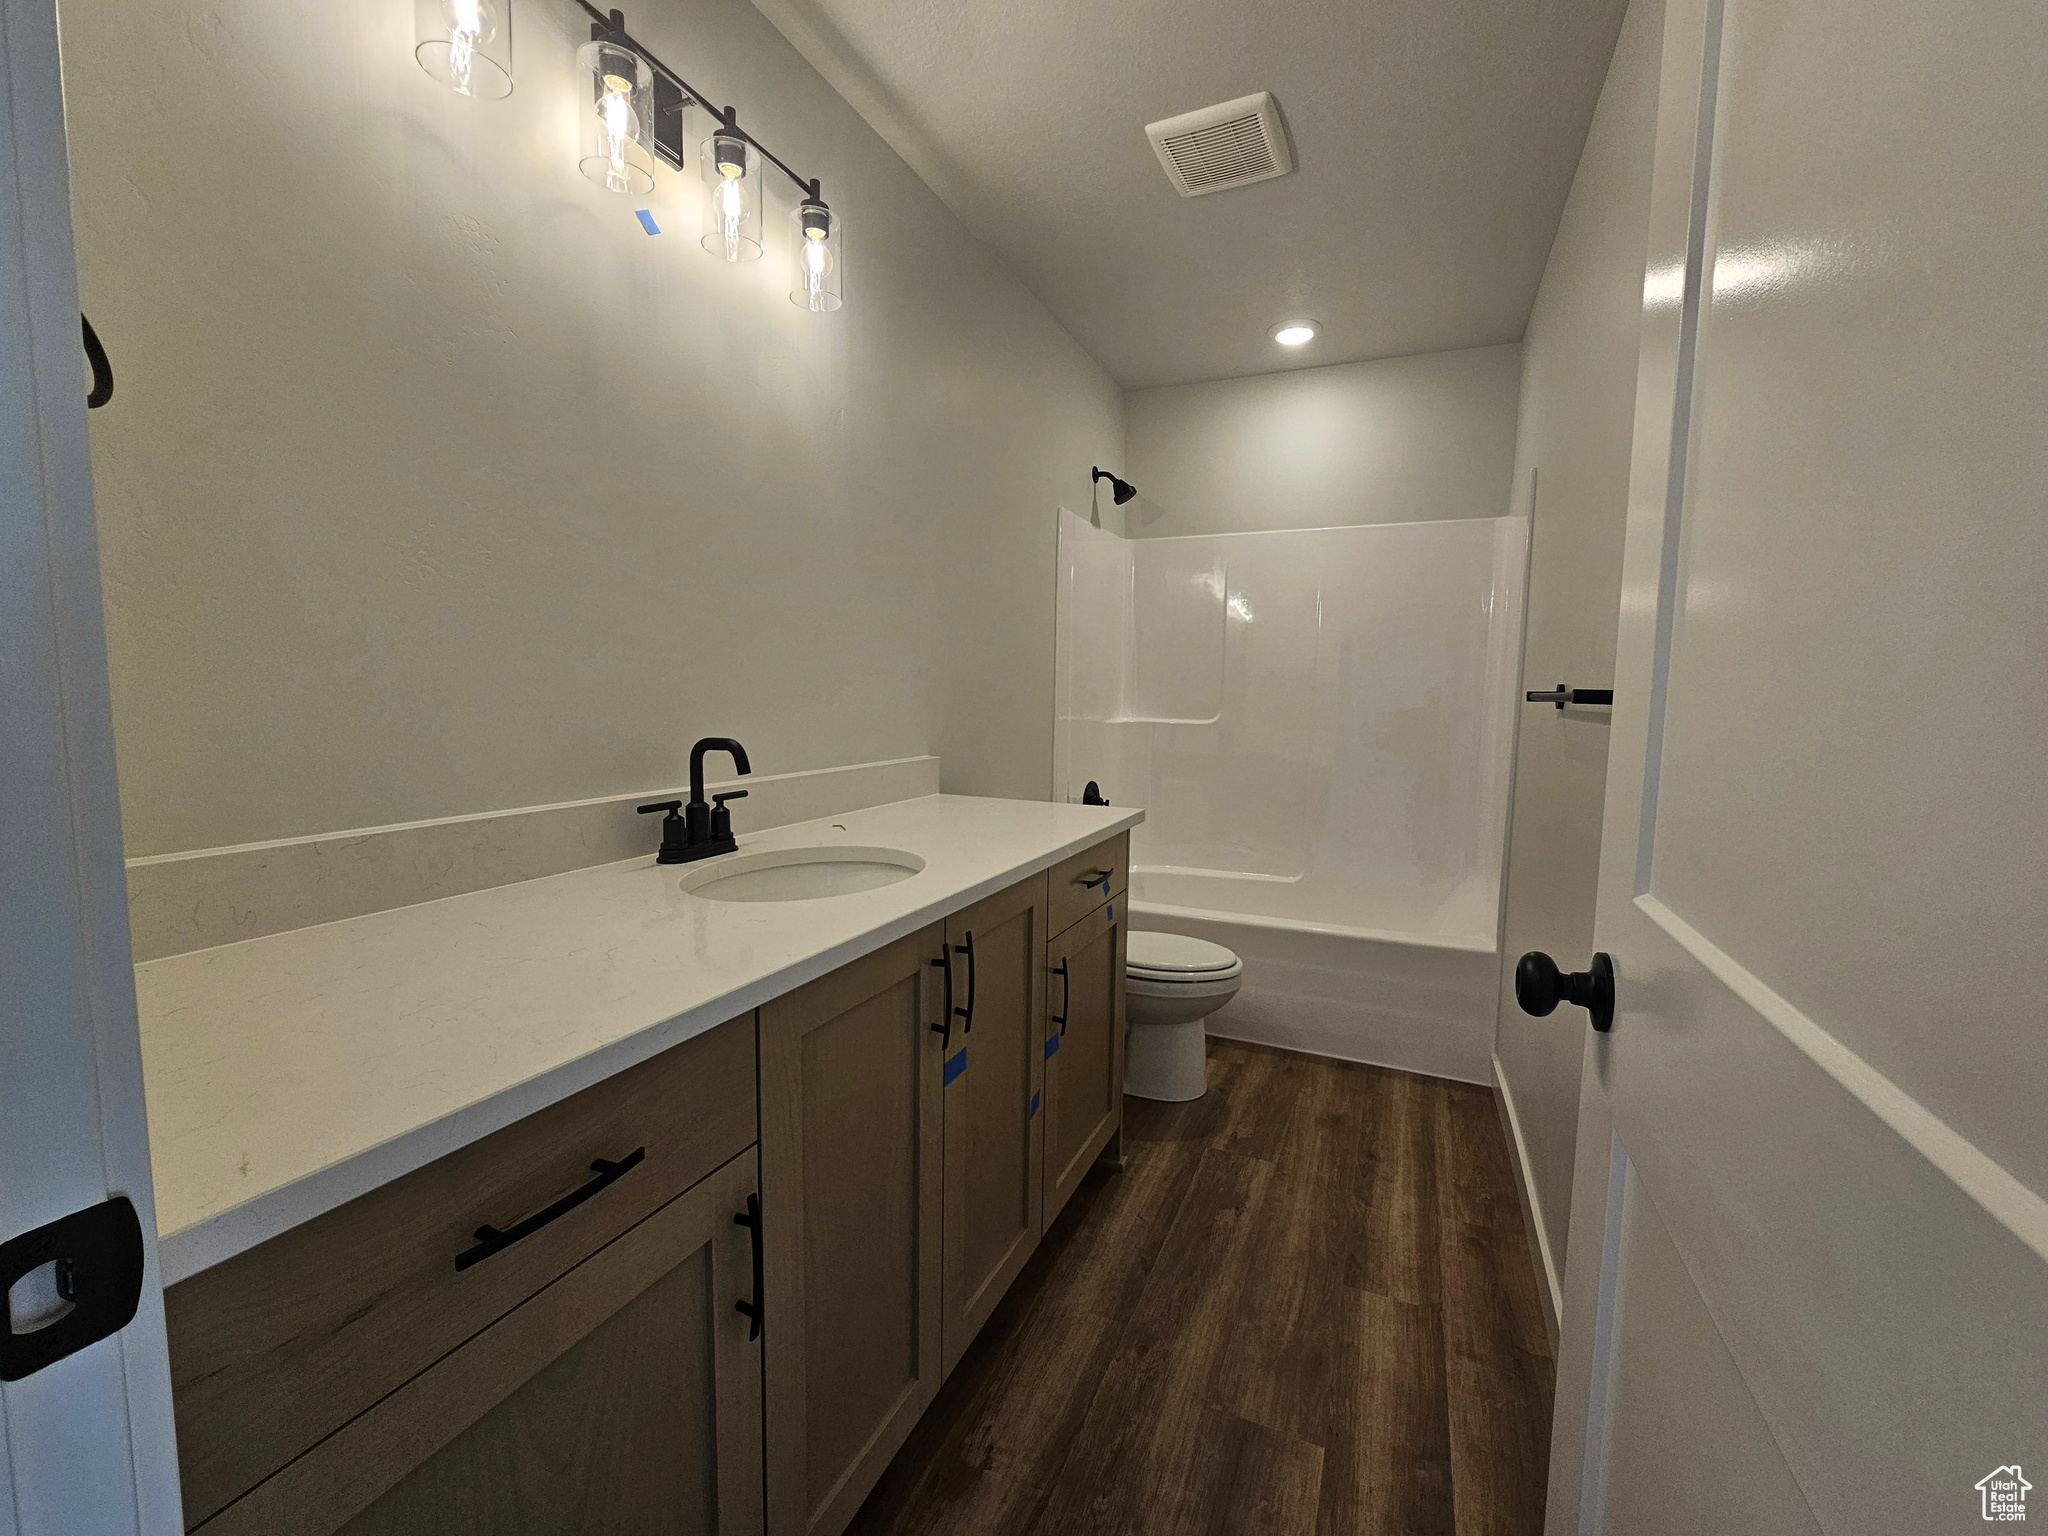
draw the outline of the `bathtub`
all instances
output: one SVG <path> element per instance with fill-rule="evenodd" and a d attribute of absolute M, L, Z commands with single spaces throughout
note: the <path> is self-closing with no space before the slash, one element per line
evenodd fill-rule
<path fill-rule="evenodd" d="M 1211 871 L 1140 865 L 1131 869 L 1131 927 L 1190 935 L 1225 945 L 1242 957 L 1245 973 L 1236 998 L 1206 1022 L 1213 1035 L 1489 1085 L 1499 976 L 1496 936 L 1497 882 L 1491 875 L 1473 875 L 1453 885 L 1293 882 Z"/>

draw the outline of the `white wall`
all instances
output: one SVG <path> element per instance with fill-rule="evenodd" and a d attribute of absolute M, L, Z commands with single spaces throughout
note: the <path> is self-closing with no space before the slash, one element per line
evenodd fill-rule
<path fill-rule="evenodd" d="M 516 92 L 501 103 L 457 99 L 413 64 L 410 5 L 104 0 L 63 14 L 82 300 L 113 355 L 119 392 L 91 421 L 123 806 L 131 856 L 616 793 L 677 781 L 692 737 L 738 735 L 763 773 L 936 751 L 951 790 L 1037 796 L 1049 788 L 1055 506 L 1087 506 L 1089 464 L 1122 462 L 1122 399 L 1107 377 L 744 0 L 649 0 L 629 12 L 634 31 L 813 175 L 846 220 L 848 308 L 820 321 L 787 302 L 782 191 L 765 262 L 731 269 L 697 250 L 696 182 L 668 174 L 646 202 L 665 233 L 645 235 L 629 201 L 586 182 L 574 166 L 573 51 L 588 25 L 568 0 L 516 0 Z"/>
<path fill-rule="evenodd" d="M 1534 501 L 1524 666 L 1525 689 L 1612 684 L 1632 437 L 1662 21 L 1662 0 L 1632 0 L 1525 337 L 1515 464 L 1516 510 Z M 1564 1268 L 1582 1056 L 1588 1032 L 1581 1011 L 1565 1008 L 1542 1020 L 1522 1014 L 1513 997 L 1512 968 L 1523 951 L 1543 949 L 1568 969 L 1583 969 L 1592 952 L 1608 729 L 1606 712 L 1524 705 L 1520 711 L 1506 890 L 1496 1056 L 1527 1158 L 1526 1174 L 1556 1277 Z"/>
<path fill-rule="evenodd" d="M 1136 391 L 1126 396 L 1129 461 L 1125 474 L 1141 493 L 1127 509 L 1127 531 L 1138 537 L 1502 516 L 1508 511 L 1522 348 L 1506 345 L 1293 371 L 1209 383 Z"/>

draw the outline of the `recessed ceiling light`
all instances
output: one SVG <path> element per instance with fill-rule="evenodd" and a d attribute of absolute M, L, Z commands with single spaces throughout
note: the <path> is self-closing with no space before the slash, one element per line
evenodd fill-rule
<path fill-rule="evenodd" d="M 1273 332 L 1273 339 L 1283 346 L 1296 347 L 1306 344 L 1316 336 L 1318 328 L 1314 321 L 1296 321 L 1282 325 Z"/>

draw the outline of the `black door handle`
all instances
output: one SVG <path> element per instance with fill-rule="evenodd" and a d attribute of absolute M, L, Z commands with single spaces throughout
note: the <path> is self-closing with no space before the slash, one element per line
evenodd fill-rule
<path fill-rule="evenodd" d="M 970 929 L 965 935 L 965 945 L 954 947 L 954 952 L 965 955 L 967 960 L 967 1002 L 965 1009 L 955 1010 L 965 1021 L 963 1033 L 971 1035 L 974 1020 L 977 973 L 973 935 Z"/>
<path fill-rule="evenodd" d="M 1615 972 L 1610 956 L 1603 952 L 1594 954 L 1589 972 L 1562 973 L 1548 954 L 1532 950 L 1521 957 L 1515 971 L 1515 994 L 1523 1011 L 1537 1017 L 1550 1015 L 1561 1000 L 1588 1009 L 1594 1030 L 1604 1033 L 1611 1029 L 1615 1004 Z"/>
<path fill-rule="evenodd" d="M 950 1038 L 954 1011 L 951 960 L 951 948 L 942 943 L 942 955 L 928 962 L 931 966 L 942 969 L 944 980 L 944 994 L 941 1021 L 928 1026 L 933 1032 L 942 1034 L 942 1052 L 950 1048 Z"/>
<path fill-rule="evenodd" d="M 523 1239 L 594 1196 L 644 1160 L 645 1148 L 641 1146 L 617 1161 L 596 1159 L 589 1165 L 596 1177 L 542 1210 L 524 1219 L 509 1229 L 500 1230 L 487 1224 L 475 1229 L 476 1246 L 459 1254 L 455 1261 L 456 1270 L 462 1271 Z"/>
<path fill-rule="evenodd" d="M 0 1382 L 19 1380 L 124 1328 L 138 1310 L 144 1275 L 144 1245 L 137 1214 L 126 1196 L 116 1196 L 0 1243 L 0 1296 L 25 1276 L 46 1265 L 54 1265 L 55 1288 L 66 1309 L 41 1326 L 15 1333 L 5 1315 L 0 1313 Z"/>
<path fill-rule="evenodd" d="M 758 1194 L 748 1194 L 747 1211 L 733 1215 L 734 1223 L 751 1229 L 753 1288 L 753 1299 L 735 1302 L 735 1311 L 749 1319 L 749 1343 L 760 1339 L 764 1311 L 764 1263 L 763 1234 Z"/>
<path fill-rule="evenodd" d="M 1059 1015 L 1051 1017 L 1050 1021 L 1060 1025 L 1060 1035 L 1063 1039 L 1066 1032 L 1071 1000 L 1071 979 L 1068 969 L 1068 960 L 1063 956 L 1059 963 L 1057 972 L 1063 983 L 1062 1009 Z"/>

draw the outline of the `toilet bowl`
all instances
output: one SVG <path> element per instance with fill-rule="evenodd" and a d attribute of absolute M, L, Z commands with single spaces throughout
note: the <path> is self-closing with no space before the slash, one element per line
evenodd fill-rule
<path fill-rule="evenodd" d="M 1132 932 L 1128 939 L 1126 971 L 1127 1044 L 1124 1092 L 1144 1099 L 1179 1102 L 1201 1098 L 1207 1087 L 1204 1019 L 1224 1006 L 1238 992 L 1243 962 L 1229 948 L 1188 936 L 1158 932 Z"/>

